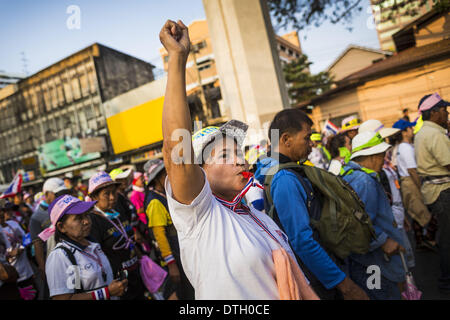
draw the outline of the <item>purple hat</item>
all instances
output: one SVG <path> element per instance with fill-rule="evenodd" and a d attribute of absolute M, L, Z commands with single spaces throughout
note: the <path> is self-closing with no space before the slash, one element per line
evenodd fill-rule
<path fill-rule="evenodd" d="M 101 171 L 92 176 L 89 180 L 89 184 L 88 191 L 89 195 L 90 195 L 97 190 L 112 185 L 120 185 L 121 183 L 112 180 L 111 176 L 107 173 L 103 171 Z"/>
<path fill-rule="evenodd" d="M 90 210 L 97 202 L 97 201 L 86 202 L 82 201 L 77 198 L 70 195 L 62 195 L 54 200 L 49 206 L 48 209 L 49 214 L 52 225 L 39 234 L 39 237 L 45 242 L 50 236 L 54 234 L 57 222 L 66 214 L 73 214 L 75 215 L 84 213 Z"/>

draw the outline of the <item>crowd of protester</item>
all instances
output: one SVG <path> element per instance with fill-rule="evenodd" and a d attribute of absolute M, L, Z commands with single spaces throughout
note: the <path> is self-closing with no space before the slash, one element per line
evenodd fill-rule
<path fill-rule="evenodd" d="M 185 68 L 190 46 L 188 30 L 182 22 L 167 21 L 160 34 L 161 42 L 169 53 L 168 76 L 163 115 L 163 159 L 148 160 L 141 173 L 129 166 L 94 173 L 86 186 L 78 181 L 74 186 L 71 179 L 48 178 L 38 194 L 20 193 L 2 205 L 0 217 L 0 299 L 125 300 L 258 299 L 280 299 L 373 300 L 400 299 L 407 288 L 407 272 L 416 266 L 415 249 L 435 250 L 440 256 L 439 290 L 450 292 L 450 163 L 450 143 L 448 135 L 448 103 L 436 93 L 424 96 L 417 104 L 422 121 L 410 122 L 408 112 L 389 129 L 375 118 L 362 123 L 356 116 L 345 118 L 338 133 L 330 134 L 313 131 L 314 122 L 300 109 L 287 109 L 276 114 L 269 128 L 269 139 L 275 129 L 278 139 L 247 148 L 245 156 L 242 149 L 248 126 L 234 119 L 219 127 L 207 127 L 191 135 L 191 120 L 185 92 Z M 179 141 L 172 141 L 173 133 L 181 128 L 190 134 L 187 149 L 177 150 Z M 377 266 L 380 271 L 379 284 L 368 287 L 371 266 Z"/>

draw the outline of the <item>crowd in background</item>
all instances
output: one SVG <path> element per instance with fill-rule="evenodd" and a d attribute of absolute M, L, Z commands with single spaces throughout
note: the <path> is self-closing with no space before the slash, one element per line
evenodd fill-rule
<path fill-rule="evenodd" d="M 93 174 L 86 187 L 78 181 L 74 187 L 69 179 L 48 178 L 38 194 L 19 194 L 2 205 L 0 219 L 0 299 L 140 300 L 215 299 L 298 299 L 356 300 L 417 299 L 409 272 L 416 264 L 414 248 L 436 251 L 440 257 L 439 290 L 450 293 L 450 143 L 448 135 L 448 103 L 436 93 L 425 96 L 418 103 L 419 119 L 412 123 L 406 113 L 390 129 L 374 118 L 362 123 L 356 116 L 344 119 L 338 131 L 332 134 L 312 132 L 313 121 L 300 109 L 287 109 L 275 114 L 268 131 L 277 130 L 279 139 L 247 148 L 244 156 L 242 148 L 248 125 L 234 119 L 219 127 L 207 127 L 193 134 L 189 159 L 178 162 L 173 157 L 176 143 L 170 140 L 174 131 L 180 129 L 191 130 L 191 124 L 185 92 L 185 67 L 190 45 L 188 30 L 182 22 L 168 21 L 161 31 L 161 41 L 169 53 L 168 78 L 163 115 L 164 159 L 149 160 L 141 173 L 126 166 Z M 370 268 L 375 266 L 381 271 L 380 279 L 369 288 Z M 415 233 L 411 242 L 408 232 Z"/>

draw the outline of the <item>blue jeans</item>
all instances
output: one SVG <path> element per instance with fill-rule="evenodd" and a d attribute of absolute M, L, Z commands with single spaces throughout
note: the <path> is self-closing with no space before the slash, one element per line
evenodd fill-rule
<path fill-rule="evenodd" d="M 380 289 L 369 289 L 367 285 L 367 279 L 372 275 L 367 273 L 367 267 L 349 258 L 348 261 L 348 267 L 349 277 L 360 287 L 365 291 L 371 300 L 401 300 L 401 295 L 400 290 L 397 283 L 390 280 L 381 275 L 380 284 Z"/>

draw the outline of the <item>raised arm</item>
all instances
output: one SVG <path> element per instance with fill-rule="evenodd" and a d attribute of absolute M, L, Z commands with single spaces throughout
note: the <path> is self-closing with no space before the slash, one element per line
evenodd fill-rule
<path fill-rule="evenodd" d="M 194 156 L 191 139 L 191 120 L 186 95 L 186 85 L 185 80 L 186 62 L 189 55 L 190 47 L 190 41 L 187 27 L 180 20 L 178 23 L 168 20 L 160 32 L 160 38 L 161 42 L 168 52 L 169 56 L 168 65 L 168 77 L 162 118 L 163 146 L 164 160 L 174 199 L 183 204 L 190 204 L 201 191 L 204 184 L 204 176 L 199 166 L 194 163 Z M 180 143 L 185 147 L 180 149 Z"/>

